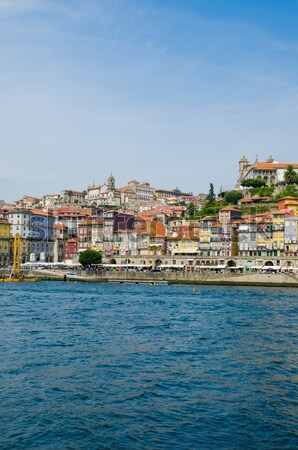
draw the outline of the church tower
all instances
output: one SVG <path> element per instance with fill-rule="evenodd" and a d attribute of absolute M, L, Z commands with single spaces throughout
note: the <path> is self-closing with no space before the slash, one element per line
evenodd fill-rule
<path fill-rule="evenodd" d="M 239 162 L 239 177 L 238 181 L 240 184 L 249 166 L 249 162 L 245 156 L 244 154 L 243 156 Z"/>
<path fill-rule="evenodd" d="M 108 179 L 107 184 L 108 189 L 111 190 L 115 190 L 115 179 L 112 174 L 111 174 Z"/>

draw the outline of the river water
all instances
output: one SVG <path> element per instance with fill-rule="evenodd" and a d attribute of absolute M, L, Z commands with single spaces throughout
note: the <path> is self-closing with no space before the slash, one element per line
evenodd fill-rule
<path fill-rule="evenodd" d="M 297 418 L 297 330 L 298 292 L 294 289 L 221 287 L 199 287 L 183 286 L 155 286 L 136 284 L 101 284 L 44 282 L 40 283 L 0 284 L 0 345 L 1 376 L 0 387 L 0 449 L 113 449 L 117 450 L 128 449 L 298 449 Z"/>

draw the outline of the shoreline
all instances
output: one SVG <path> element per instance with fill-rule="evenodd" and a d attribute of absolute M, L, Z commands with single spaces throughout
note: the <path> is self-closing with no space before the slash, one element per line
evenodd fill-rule
<path fill-rule="evenodd" d="M 61 271 L 35 271 L 33 275 L 39 281 L 64 281 L 65 274 L 68 282 L 108 283 L 117 283 L 122 284 L 126 283 L 159 285 L 164 284 L 190 285 L 229 286 L 245 286 L 268 287 L 285 287 L 298 288 L 298 275 L 280 274 L 245 274 L 233 275 L 223 274 L 220 276 L 205 276 L 198 274 L 192 274 L 154 273 L 139 272 L 121 273 L 106 273 L 90 275 L 68 275 Z"/>

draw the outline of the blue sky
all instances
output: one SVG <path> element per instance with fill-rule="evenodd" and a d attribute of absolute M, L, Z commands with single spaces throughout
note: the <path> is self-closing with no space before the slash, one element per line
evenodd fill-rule
<path fill-rule="evenodd" d="M 298 0 L 284 0 L 108 0 L 0 0 L 0 107 L 1 133 L 0 198 L 12 201 L 26 194 L 39 195 L 58 192 L 63 188 L 83 189 L 93 182 L 103 183 L 112 171 L 119 187 L 132 178 L 150 182 L 156 187 L 179 188 L 196 193 L 208 191 L 210 181 L 217 188 L 233 185 L 237 177 L 238 161 L 243 154 L 254 161 L 256 153 L 262 161 L 272 154 L 277 161 L 297 162 L 298 98 L 298 32 L 296 24 L 298 15 Z"/>

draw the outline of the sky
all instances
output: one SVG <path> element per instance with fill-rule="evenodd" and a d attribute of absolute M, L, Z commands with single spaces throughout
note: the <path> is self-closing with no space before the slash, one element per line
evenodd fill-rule
<path fill-rule="evenodd" d="M 13 201 L 28 195 L 40 196 L 66 189 L 84 190 L 93 183 L 103 184 L 112 172 L 119 188 L 133 178 L 159 188 L 178 188 L 195 193 L 208 192 L 210 183 L 214 184 L 216 190 L 231 188 L 237 180 L 239 160 L 244 153 L 252 162 L 258 156 L 262 162 L 271 155 L 280 162 L 297 162 L 298 104 L 298 0 L 33 0 L 0 0 L 0 200 Z"/>

